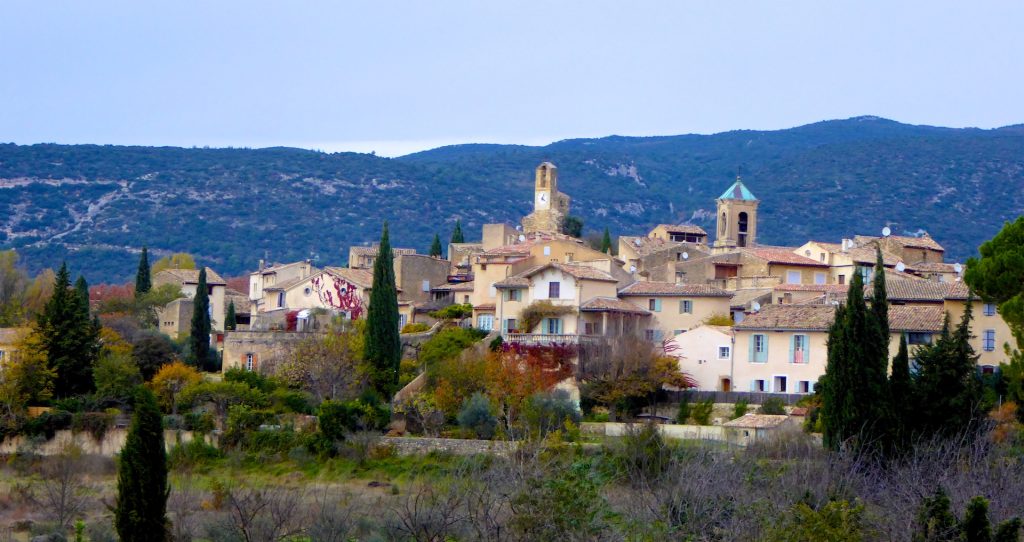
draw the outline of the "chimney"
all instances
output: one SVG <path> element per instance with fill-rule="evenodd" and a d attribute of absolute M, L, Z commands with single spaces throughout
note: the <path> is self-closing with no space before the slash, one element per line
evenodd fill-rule
<path fill-rule="evenodd" d="M 841 242 L 841 246 L 842 252 L 847 252 L 848 250 L 849 249 L 853 247 L 853 240 L 851 239 L 843 238 Z"/>
<path fill-rule="evenodd" d="M 260 259 L 259 262 L 259 271 L 263 271 L 265 268 L 265 261 L 264 259 Z"/>

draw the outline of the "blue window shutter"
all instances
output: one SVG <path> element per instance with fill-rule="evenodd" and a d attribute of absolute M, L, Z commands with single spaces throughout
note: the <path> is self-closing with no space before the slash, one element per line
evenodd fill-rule
<path fill-rule="evenodd" d="M 764 350 L 761 361 L 767 362 L 769 354 L 769 335 L 765 334 L 763 336 Z"/>
<path fill-rule="evenodd" d="M 755 356 L 755 350 L 756 334 L 752 334 L 749 338 L 749 356 L 748 361 L 752 362 L 756 361 Z"/>
<path fill-rule="evenodd" d="M 662 301 L 659 299 L 655 299 L 655 312 L 661 312 L 662 308 Z"/>
<path fill-rule="evenodd" d="M 810 363 L 810 343 L 808 335 L 804 335 L 804 340 L 803 338 L 804 346 L 804 363 Z"/>
<path fill-rule="evenodd" d="M 788 359 L 791 364 L 794 360 L 795 342 L 796 335 L 790 336 L 789 347 L 789 357 Z"/>
<path fill-rule="evenodd" d="M 756 380 L 752 379 L 750 382 L 750 390 L 751 392 L 755 392 L 757 391 L 756 386 Z"/>

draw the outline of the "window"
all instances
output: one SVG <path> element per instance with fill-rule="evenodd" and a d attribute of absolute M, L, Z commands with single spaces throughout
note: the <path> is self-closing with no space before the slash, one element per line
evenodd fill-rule
<path fill-rule="evenodd" d="M 567 252 L 566 255 L 566 262 L 572 262 L 574 257 L 574 253 L 570 252 Z"/>
<path fill-rule="evenodd" d="M 693 304 L 692 300 L 680 300 L 679 305 L 679 314 L 693 314 Z"/>
<path fill-rule="evenodd" d="M 791 337 L 790 358 L 791 363 L 809 363 L 808 346 L 808 335 L 796 334 Z"/>
<path fill-rule="evenodd" d="M 494 315 L 488 314 L 482 314 L 478 316 L 478 323 L 477 328 L 483 331 L 490 331 L 493 329 L 494 319 Z"/>
<path fill-rule="evenodd" d="M 979 368 L 982 375 L 990 375 L 995 374 L 996 370 L 997 369 L 993 366 L 989 365 L 983 365 L 979 367 Z"/>
<path fill-rule="evenodd" d="M 513 301 L 518 302 L 522 301 L 522 290 L 518 289 L 511 289 L 506 291 L 506 301 Z"/>
<path fill-rule="evenodd" d="M 423 280 L 422 283 L 422 291 L 425 292 L 429 292 L 430 290 L 430 281 L 428 280 Z"/>
<path fill-rule="evenodd" d="M 653 312 L 661 312 L 661 300 L 657 299 L 649 299 L 649 310 Z"/>
<path fill-rule="evenodd" d="M 983 314 L 986 316 L 994 316 L 996 313 L 996 305 L 989 303 L 985 303 L 983 307 Z"/>
<path fill-rule="evenodd" d="M 470 295 L 467 294 L 463 296 L 463 303 L 465 304 L 469 304 L 470 302 Z"/>
<path fill-rule="evenodd" d="M 560 298 L 560 282 L 550 282 L 549 285 L 548 298 L 555 299 Z"/>
<path fill-rule="evenodd" d="M 788 378 L 782 375 L 773 377 L 773 392 L 778 393 L 787 393 L 788 391 L 787 383 Z"/>
<path fill-rule="evenodd" d="M 718 346 L 718 359 L 729 359 L 731 356 L 731 346 Z"/>
<path fill-rule="evenodd" d="M 551 254 L 551 247 L 549 246 L 544 246 L 543 249 L 543 255 L 546 256 L 550 256 Z"/>
<path fill-rule="evenodd" d="M 601 335 L 600 328 L 600 322 L 585 322 L 584 326 L 586 335 Z"/>
<path fill-rule="evenodd" d="M 645 329 L 645 339 L 652 342 L 657 341 L 661 341 L 663 337 L 663 331 L 656 329 Z"/>
<path fill-rule="evenodd" d="M 505 320 L 505 332 L 511 332 L 517 329 L 517 320 L 513 318 L 509 318 Z"/>
<path fill-rule="evenodd" d="M 562 334 L 562 320 L 559 318 L 546 318 L 545 321 L 545 327 L 546 333 L 551 334 Z"/>
<path fill-rule="evenodd" d="M 817 285 L 822 285 L 826 284 L 827 275 L 823 272 L 816 272 L 814 278 L 814 283 Z"/>
<path fill-rule="evenodd" d="M 991 352 L 995 350 L 995 330 L 989 329 L 983 331 L 983 350 Z"/>
<path fill-rule="evenodd" d="M 907 334 L 907 339 L 908 345 L 927 345 L 931 344 L 932 338 L 930 333 L 911 332 Z"/>
<path fill-rule="evenodd" d="M 805 394 L 811 393 L 813 389 L 810 381 L 804 380 L 800 380 L 802 381 L 798 381 L 796 392 L 798 393 Z"/>
<path fill-rule="evenodd" d="M 824 253 L 820 253 L 820 262 L 826 262 L 826 254 Z"/>
<path fill-rule="evenodd" d="M 871 282 L 872 275 L 873 269 L 867 266 L 861 266 L 856 269 L 861 274 L 864 284 Z"/>
<path fill-rule="evenodd" d="M 755 334 L 751 336 L 750 343 L 750 362 L 762 363 L 767 362 L 768 356 L 768 339 L 767 335 L 761 334 Z"/>
<path fill-rule="evenodd" d="M 278 297 L 278 302 L 277 300 L 278 306 L 279 308 L 283 308 L 285 305 L 285 293 L 283 292 L 279 292 Z"/>
<path fill-rule="evenodd" d="M 309 287 L 305 287 L 303 291 L 304 295 L 306 296 L 310 296 L 311 294 L 311 288 Z"/>
<path fill-rule="evenodd" d="M 246 356 L 245 367 L 247 371 L 254 371 L 254 365 L 255 355 L 252 353 L 247 353 Z"/>
<path fill-rule="evenodd" d="M 750 392 L 766 392 L 766 384 L 765 380 L 761 379 L 756 379 L 751 381 L 751 385 Z"/>
<path fill-rule="evenodd" d="M 845 284 L 845 275 L 841 274 L 837 276 L 838 284 L 842 285 Z"/>
<path fill-rule="evenodd" d="M 801 271 L 787 271 L 786 278 L 786 282 L 789 284 L 800 284 L 802 279 L 801 278 Z"/>
<path fill-rule="evenodd" d="M 685 282 L 685 277 L 686 273 L 684 272 L 677 271 L 675 274 L 675 278 L 677 283 L 680 283 Z"/>

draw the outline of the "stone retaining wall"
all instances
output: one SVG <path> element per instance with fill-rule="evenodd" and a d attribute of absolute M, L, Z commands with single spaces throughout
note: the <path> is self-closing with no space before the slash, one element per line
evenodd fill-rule
<path fill-rule="evenodd" d="M 664 437 L 689 440 L 709 440 L 725 442 L 730 441 L 727 428 L 720 426 L 687 425 L 667 424 L 655 424 Z M 604 423 L 583 422 L 580 426 L 582 433 L 614 437 L 624 436 L 631 424 L 610 422 Z"/>
<path fill-rule="evenodd" d="M 60 430 L 55 432 L 54 438 L 46 440 L 42 437 L 16 436 L 7 438 L 0 442 L 0 455 L 31 454 L 47 456 L 60 454 L 70 445 L 78 447 L 84 454 L 111 457 L 119 453 L 124 445 L 128 430 L 123 428 L 112 428 L 105 433 L 102 439 L 97 440 L 88 432 L 74 432 L 70 430 Z M 165 446 L 168 451 L 180 442 L 184 443 L 192 441 L 195 437 L 191 431 L 165 430 L 164 434 Z M 208 443 L 216 445 L 216 439 L 212 436 L 208 435 L 203 437 Z"/>
<path fill-rule="evenodd" d="M 501 441 L 416 437 L 382 437 L 381 445 L 392 447 L 398 455 L 421 455 L 433 452 L 441 452 L 459 455 L 491 454 L 502 456 L 506 456 L 516 449 L 517 443 Z"/>

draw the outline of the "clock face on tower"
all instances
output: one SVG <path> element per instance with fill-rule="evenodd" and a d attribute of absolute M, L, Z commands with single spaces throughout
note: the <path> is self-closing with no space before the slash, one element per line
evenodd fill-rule
<path fill-rule="evenodd" d="M 550 202 L 550 195 L 546 192 L 539 192 L 536 196 L 536 209 L 548 209 Z"/>

